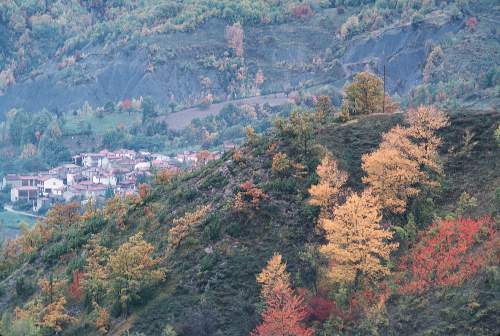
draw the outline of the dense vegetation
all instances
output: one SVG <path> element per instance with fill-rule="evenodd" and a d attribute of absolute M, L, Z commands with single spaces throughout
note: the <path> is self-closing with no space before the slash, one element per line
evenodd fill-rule
<path fill-rule="evenodd" d="M 64 106 L 38 104 L 33 108 L 14 107 L 0 112 L 0 173 L 40 171 L 67 161 L 74 152 L 124 148 L 168 153 L 186 149 L 221 149 L 224 144 L 242 145 L 226 152 L 221 159 L 182 173 L 161 171 L 135 195 L 109 197 L 105 206 L 58 203 L 30 229 L 25 225 L 17 239 L 2 242 L 0 253 L 0 335 L 250 335 L 254 336 L 407 335 L 494 335 L 500 324 L 500 156 L 499 71 L 498 6 L 495 1 L 387 0 L 312 0 L 308 1 L 154 0 L 19 0 L 0 3 L 0 93 L 10 99 L 41 79 L 56 77 L 57 83 L 82 93 L 98 81 L 99 62 L 121 64 L 140 54 L 144 67 L 130 77 L 173 77 L 181 95 L 175 96 L 171 86 L 160 86 L 161 94 L 140 96 L 118 95 Z M 166 121 L 190 110 L 207 112 L 203 118 L 188 117 L 187 127 L 177 128 Z M 278 93 L 289 101 L 282 105 L 237 103 L 246 97 L 272 99 Z M 0 192 L 0 212 L 9 199 L 9 189 Z M 214 113 L 207 113 L 218 101 L 232 101 Z M 192 84 L 175 74 L 196 74 Z"/>
<path fill-rule="evenodd" d="M 276 326 L 270 316 L 290 316 L 288 328 L 299 330 L 295 335 L 309 335 L 313 328 L 317 334 L 386 332 L 411 334 L 421 330 L 444 333 L 461 328 L 456 322 L 477 334 L 491 334 L 498 322 L 498 231 L 495 216 L 499 214 L 498 199 L 497 146 L 494 135 L 498 114 L 451 116 L 448 127 L 436 110 L 424 108 L 408 115 L 363 116 L 346 124 L 330 121 L 318 123 L 324 114 L 295 113 L 278 123 L 273 132 L 265 136 L 249 133 L 246 146 L 225 155 L 223 159 L 191 173 L 159 178 L 151 188 L 144 186 L 139 195 L 124 199 L 114 198 L 103 210 L 62 206 L 51 211 L 46 220 L 5 247 L 2 264 L 4 329 L 7 334 L 29 329 L 36 333 L 96 334 L 108 331 L 118 334 L 128 329 L 149 334 L 159 334 L 165 330 L 182 335 L 246 335 L 262 321 L 255 334 L 265 335 Z M 343 248 L 335 247 L 337 229 L 365 210 L 372 214 L 361 219 L 373 227 L 363 234 L 376 234 L 375 248 L 392 236 L 390 248 L 377 263 L 353 273 L 349 260 L 342 262 L 343 274 L 328 262 L 328 258 L 338 259 Z M 383 171 L 367 169 L 374 155 L 385 150 L 398 151 L 400 158 L 385 162 L 392 165 L 422 163 L 414 172 L 420 180 L 403 179 L 389 187 L 402 189 L 384 203 L 379 203 L 375 184 L 370 195 L 365 188 L 376 181 L 375 174 Z M 259 297 L 259 284 L 269 283 L 265 275 L 255 277 L 276 251 L 282 256 L 270 263 L 287 274 L 284 281 L 271 281 Z M 432 151 L 416 152 L 410 146 L 439 143 L 438 138 L 444 139 L 438 159 Z M 450 255 L 431 254 L 443 240 L 449 244 Z M 392 132 L 408 134 L 409 141 L 392 142 Z M 429 123 L 442 131 L 421 133 Z M 467 132 L 473 132 L 475 140 L 473 146 L 467 139 Z M 464 299 L 469 308 L 452 311 L 452 307 L 463 305 Z M 427 169 L 441 165 L 443 174 Z M 406 323 L 418 311 L 419 319 Z M 137 261 L 120 266 L 123 259 Z M 430 274 L 438 266 L 438 279 Z M 440 309 L 439 317 L 428 320 Z M 455 241 L 455 234 L 466 235 Z"/>

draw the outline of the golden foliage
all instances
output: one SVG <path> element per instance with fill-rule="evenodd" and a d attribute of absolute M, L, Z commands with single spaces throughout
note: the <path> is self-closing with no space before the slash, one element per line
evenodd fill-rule
<path fill-rule="evenodd" d="M 109 278 L 113 285 L 111 287 L 119 297 L 120 302 L 125 306 L 131 301 L 136 299 L 141 289 L 164 279 L 166 273 L 157 267 L 161 259 L 151 257 L 155 247 L 143 239 L 143 234 L 140 232 L 132 236 L 115 251 L 111 254 L 107 265 L 109 274 Z"/>
<path fill-rule="evenodd" d="M 286 270 L 286 263 L 282 261 L 282 257 L 279 253 L 275 253 L 268 262 L 265 268 L 258 274 L 256 278 L 257 282 L 261 285 L 261 293 L 263 298 L 267 299 L 272 292 L 274 288 L 279 281 L 290 286 L 290 276 Z"/>
<path fill-rule="evenodd" d="M 95 322 L 95 326 L 98 331 L 104 334 L 105 334 L 109 331 L 110 325 L 110 316 L 107 310 L 96 303 L 94 301 L 93 305 L 95 313 L 96 311 Z"/>
<path fill-rule="evenodd" d="M 85 271 L 82 284 L 89 298 L 94 302 L 99 302 L 106 291 L 108 277 L 108 273 L 106 267 L 109 259 L 110 251 L 106 248 L 98 244 L 97 240 L 93 239 L 90 243 L 88 255 L 84 271 Z"/>
<path fill-rule="evenodd" d="M 125 226 L 125 222 L 128 212 L 128 206 L 123 198 L 119 195 L 115 195 L 113 198 L 109 199 L 106 205 L 103 209 L 104 217 L 107 221 L 113 221 L 118 228 L 123 229 Z"/>
<path fill-rule="evenodd" d="M 246 181 L 240 185 L 240 190 L 236 195 L 233 204 L 233 208 L 237 211 L 241 211 L 251 209 L 259 209 L 261 201 L 262 201 L 268 198 L 268 195 L 260 188 L 256 186 L 250 181 Z"/>
<path fill-rule="evenodd" d="M 59 229 L 59 230 L 70 227 L 79 222 L 80 222 L 81 218 L 80 212 L 81 210 L 80 206 L 78 202 L 73 202 L 68 204 L 64 204 L 58 203 L 48 211 L 47 215 L 44 221 L 49 228 L 54 229 Z"/>
<path fill-rule="evenodd" d="M 186 238 L 191 231 L 193 227 L 199 224 L 202 220 L 207 215 L 211 208 L 210 204 L 203 206 L 198 206 L 194 211 L 185 213 L 182 217 L 173 220 L 173 224 L 169 231 L 168 242 L 170 248 L 174 248 L 178 246 L 182 240 Z"/>
<path fill-rule="evenodd" d="M 73 322 L 75 319 L 69 315 L 66 311 L 64 307 L 66 303 L 66 299 L 62 296 L 52 303 L 47 306 L 44 310 L 43 316 L 39 324 L 43 327 L 49 328 L 57 332 L 61 332 L 66 324 Z"/>
<path fill-rule="evenodd" d="M 447 117 L 440 111 L 432 107 L 422 107 L 408 112 L 407 119 L 409 126 L 405 128 L 398 125 L 383 135 L 383 138 L 378 150 L 372 153 L 363 155 L 362 160 L 362 166 L 367 175 L 363 178 L 363 182 L 370 186 L 374 194 L 378 196 L 383 207 L 394 213 L 404 213 L 409 198 L 418 194 L 423 186 L 434 187 L 438 185 L 433 176 L 442 174 L 442 165 L 439 159 L 438 148 L 441 143 L 441 138 L 434 133 L 440 128 L 445 127 L 448 123 Z"/>
<path fill-rule="evenodd" d="M 312 198 L 308 201 L 312 205 L 321 206 L 324 213 L 328 218 L 332 218 L 334 207 L 339 203 L 339 197 L 348 177 L 347 173 L 339 169 L 336 161 L 329 154 L 324 156 L 320 163 L 316 168 L 316 172 L 319 177 L 319 183 L 310 187 L 309 192 Z"/>
<path fill-rule="evenodd" d="M 362 275 L 369 280 L 375 280 L 389 273 L 389 269 L 383 264 L 388 261 L 391 253 L 399 244 L 386 242 L 392 238 L 392 233 L 383 229 L 380 225 L 381 215 L 378 199 L 367 189 L 360 195 L 355 193 L 350 195 L 345 203 L 337 208 L 333 219 L 321 218 L 321 225 L 325 230 L 327 243 L 320 248 L 320 252 L 330 259 L 330 267 L 327 274 L 329 278 L 338 283 L 359 285 Z"/>
<path fill-rule="evenodd" d="M 279 152 L 281 153 L 277 153 L 273 156 L 272 163 L 272 172 L 280 176 L 286 176 L 290 171 L 292 167 L 291 163 L 286 154 Z"/>

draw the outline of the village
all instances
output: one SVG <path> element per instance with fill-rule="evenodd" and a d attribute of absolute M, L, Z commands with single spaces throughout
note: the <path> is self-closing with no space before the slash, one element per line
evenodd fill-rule
<path fill-rule="evenodd" d="M 26 175 L 8 174 L 0 181 L 0 189 L 5 190 L 10 188 L 10 199 L 12 206 L 37 213 L 43 213 L 56 203 L 64 203 L 76 201 L 84 204 L 90 199 L 99 203 L 114 195 L 124 195 L 136 193 L 138 184 L 142 183 L 158 171 L 169 170 L 176 172 L 201 166 L 212 160 L 220 158 L 222 153 L 204 150 L 200 151 L 187 151 L 171 156 L 162 154 L 124 149 L 113 151 L 103 150 L 97 153 L 81 153 L 72 157 L 72 162 L 60 165 L 47 171 L 43 171 Z"/>

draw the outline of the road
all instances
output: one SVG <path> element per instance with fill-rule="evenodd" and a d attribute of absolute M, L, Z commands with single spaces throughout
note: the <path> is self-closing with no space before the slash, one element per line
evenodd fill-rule
<path fill-rule="evenodd" d="M 22 215 L 39 219 L 41 219 L 46 218 L 43 216 L 39 216 L 26 212 L 15 210 L 13 209 L 11 205 L 4 205 L 4 209 L 9 212 L 10 212 Z"/>
<path fill-rule="evenodd" d="M 170 129 L 179 130 L 189 125 L 192 120 L 196 118 L 203 118 L 212 115 L 217 115 L 222 109 L 224 107 L 229 104 L 241 105 L 248 104 L 252 105 L 261 104 L 261 105 L 267 103 L 272 106 L 283 105 L 292 101 L 283 93 L 274 94 L 225 101 L 220 103 L 216 103 L 204 108 L 195 107 L 186 109 L 178 112 L 173 113 L 161 118 L 162 120 L 166 121 Z"/>

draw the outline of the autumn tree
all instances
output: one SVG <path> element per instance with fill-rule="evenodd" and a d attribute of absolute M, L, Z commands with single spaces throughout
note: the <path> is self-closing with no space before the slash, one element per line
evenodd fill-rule
<path fill-rule="evenodd" d="M 319 183 L 310 187 L 309 190 L 310 198 L 309 203 L 313 205 L 320 206 L 324 217 L 328 218 L 332 218 L 334 209 L 338 204 L 342 193 L 342 189 L 347 181 L 348 175 L 345 171 L 339 169 L 337 162 L 332 158 L 331 154 L 326 154 L 317 167 L 316 172 L 319 178 Z"/>
<path fill-rule="evenodd" d="M 257 283 L 261 285 L 261 296 L 265 299 L 270 295 L 273 289 L 276 285 L 278 281 L 282 281 L 285 284 L 290 284 L 290 277 L 286 269 L 286 262 L 283 261 L 281 254 L 275 253 L 270 259 L 267 264 L 265 268 L 259 273 L 256 279 Z"/>
<path fill-rule="evenodd" d="M 168 245 L 170 249 L 176 248 L 189 234 L 193 229 L 195 227 L 200 224 L 202 220 L 206 217 L 210 209 L 210 205 L 206 205 L 204 206 L 198 206 L 194 211 L 185 213 L 182 217 L 177 218 L 173 220 L 172 226 L 169 231 L 168 240 Z"/>
<path fill-rule="evenodd" d="M 158 266 L 160 259 L 152 257 L 154 246 L 144 240 L 142 232 L 132 236 L 115 251 L 110 255 L 108 265 L 109 279 L 111 283 L 111 290 L 115 297 L 117 297 L 122 305 L 126 315 L 128 315 L 129 304 L 140 298 L 140 294 L 142 290 L 164 279 L 165 275 L 163 270 L 159 269 Z"/>
<path fill-rule="evenodd" d="M 330 267 L 328 271 L 329 278 L 336 282 L 351 285 L 358 289 L 363 278 L 371 281 L 376 280 L 388 274 L 389 270 L 386 264 L 389 259 L 391 252 L 397 248 L 397 244 L 388 242 L 392 237 L 392 233 L 383 229 L 380 224 L 381 217 L 379 200 L 368 190 L 360 194 L 353 193 L 349 196 L 345 203 L 337 208 L 333 219 L 321 218 L 319 223 L 325 231 L 327 243 L 320 248 L 320 252 L 330 260 Z"/>
<path fill-rule="evenodd" d="M 60 332 L 63 330 L 64 326 L 76 320 L 68 314 L 65 308 L 66 300 L 63 295 L 53 302 L 47 305 L 43 311 L 43 315 L 39 324 L 42 327 L 51 329 L 56 332 Z"/>
<path fill-rule="evenodd" d="M 85 291 L 86 299 L 87 303 L 100 303 L 106 293 L 107 288 L 109 285 L 108 280 L 109 276 L 107 266 L 110 254 L 110 250 L 100 245 L 96 239 L 92 239 L 88 247 L 88 255 L 86 261 L 82 282 L 82 285 Z"/>
<path fill-rule="evenodd" d="M 409 126 L 404 128 L 398 125 L 383 135 L 382 141 L 378 149 L 372 153 L 363 155 L 362 160 L 362 167 L 366 174 L 362 181 L 368 185 L 379 199 L 383 208 L 397 214 L 404 213 L 409 199 L 419 194 L 424 187 L 435 187 L 439 185 L 437 179 L 442 173 L 442 166 L 439 156 L 438 149 L 442 141 L 440 137 L 435 134 L 437 130 L 447 125 L 449 119 L 435 107 L 421 107 L 408 111 L 406 119 Z"/>
<path fill-rule="evenodd" d="M 295 294 L 291 287 L 289 274 L 286 270 L 286 263 L 282 261 L 282 256 L 276 252 L 268 262 L 266 266 L 257 277 L 257 281 L 261 286 L 261 295 L 265 303 L 265 309 L 262 314 L 262 321 L 251 334 L 253 336 L 313 336 L 314 330 L 303 325 L 308 314 L 308 312 L 302 295 Z"/>
<path fill-rule="evenodd" d="M 242 211 L 251 209 L 258 210 L 260 206 L 262 201 L 267 200 L 268 196 L 262 189 L 254 185 L 252 181 L 246 181 L 239 186 L 240 191 L 238 191 L 235 197 L 233 204 L 233 208 L 237 211 Z"/>
<path fill-rule="evenodd" d="M 288 284 L 279 279 L 270 292 L 266 301 L 266 308 L 262 314 L 262 321 L 251 334 L 253 336 L 314 336 L 314 330 L 304 325 L 304 321 L 308 314 L 308 312 L 302 296 L 294 293 Z"/>
<path fill-rule="evenodd" d="M 383 87 L 383 81 L 375 75 L 368 72 L 359 72 L 354 78 L 353 82 L 348 85 L 345 89 L 345 96 L 342 108 L 343 114 L 348 116 L 353 115 L 363 115 L 375 113 L 380 113 L 382 110 L 384 96 Z"/>
<path fill-rule="evenodd" d="M 230 26 L 227 26 L 225 32 L 225 37 L 229 48 L 234 50 L 235 54 L 239 57 L 242 57 L 244 53 L 244 48 L 243 43 L 244 37 L 244 33 L 242 25 L 238 22 Z"/>
<path fill-rule="evenodd" d="M 77 223 L 81 221 L 81 210 L 80 205 L 76 202 L 71 202 L 73 203 L 65 204 L 59 203 L 52 207 L 47 214 L 44 221 L 49 228 L 59 230 L 70 227 Z"/>
<path fill-rule="evenodd" d="M 323 122 L 333 117 L 335 110 L 332 105 L 330 97 L 326 96 L 322 96 L 318 97 L 315 105 L 316 111 L 316 116 L 318 120 Z"/>
<path fill-rule="evenodd" d="M 124 199 L 119 195 L 115 195 L 114 197 L 108 200 L 103 210 L 104 218 L 109 221 L 115 224 L 118 228 L 122 229 L 125 227 L 125 223 L 128 211 L 128 206 Z"/>

